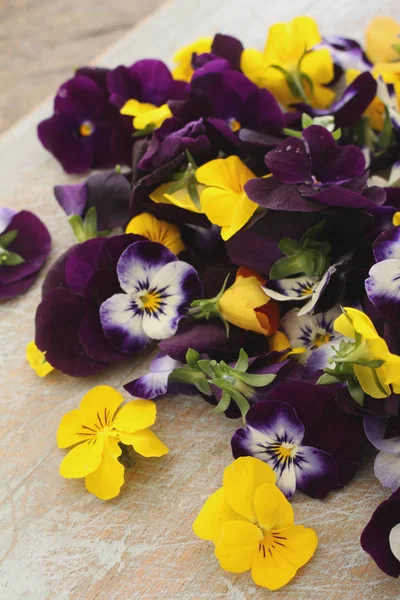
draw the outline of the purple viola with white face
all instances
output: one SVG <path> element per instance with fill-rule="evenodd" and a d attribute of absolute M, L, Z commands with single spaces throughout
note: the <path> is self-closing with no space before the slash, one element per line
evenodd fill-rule
<path fill-rule="evenodd" d="M 290 137 L 283 141 L 273 150 L 266 154 L 265 162 L 273 176 L 251 179 L 245 185 L 245 191 L 250 199 L 260 205 L 271 210 L 280 210 L 292 212 L 310 212 L 321 211 L 327 207 L 343 208 L 374 209 L 385 202 L 386 194 L 380 187 L 367 187 L 366 163 L 361 149 L 354 145 L 339 146 L 330 132 L 324 126 L 312 125 L 303 130 L 300 138 Z"/>
<path fill-rule="evenodd" d="M 396 491 L 400 486 L 400 417 L 380 417 L 373 415 L 366 415 L 364 418 L 364 429 L 368 439 L 379 452 L 375 458 L 374 471 L 377 478 L 383 486 L 391 488 L 392 491 Z"/>
<path fill-rule="evenodd" d="M 365 281 L 365 286 L 368 297 L 379 312 L 386 319 L 399 323 L 400 321 L 400 227 L 394 227 L 381 233 L 375 242 L 373 250 L 376 263 L 369 271 L 369 278 Z"/>
<path fill-rule="evenodd" d="M 266 400 L 251 407 L 246 416 L 247 427 L 236 430 L 231 442 L 233 455 L 236 459 L 241 456 L 252 456 L 264 461 L 272 467 L 277 477 L 276 484 L 287 498 L 291 498 L 298 488 L 312 497 L 323 498 L 336 486 L 338 477 L 338 470 L 335 460 L 329 453 L 303 444 L 305 429 L 294 408 L 285 402 Z"/>
<path fill-rule="evenodd" d="M 123 293 L 114 294 L 100 306 L 100 319 L 105 336 L 112 345 L 122 352 L 135 352 L 147 346 L 151 341 L 168 338 L 176 332 L 179 322 L 192 300 L 202 296 L 202 286 L 195 270 L 191 265 L 177 259 L 176 255 L 161 244 L 145 241 L 141 241 L 128 246 L 119 259 L 117 265 L 118 280 Z"/>

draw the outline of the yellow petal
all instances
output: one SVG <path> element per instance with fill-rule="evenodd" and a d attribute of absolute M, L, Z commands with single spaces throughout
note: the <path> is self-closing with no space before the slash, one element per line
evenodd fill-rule
<path fill-rule="evenodd" d="M 66 448 L 91 438 L 95 435 L 98 430 L 85 424 L 82 413 L 79 409 L 74 409 L 62 417 L 57 433 L 57 443 L 59 448 Z"/>
<path fill-rule="evenodd" d="M 67 453 L 60 466 L 60 474 L 66 478 L 77 478 L 84 477 L 97 469 L 101 461 L 104 439 L 102 435 L 92 440 L 83 442 L 76 446 Z"/>
<path fill-rule="evenodd" d="M 261 52 L 254 49 L 244 49 L 241 56 L 241 69 L 246 76 L 261 89 L 267 87 L 265 79 L 267 65 Z"/>
<path fill-rule="evenodd" d="M 393 216 L 392 221 L 393 225 L 395 226 L 399 226 L 400 224 L 400 212 L 396 212 Z"/>
<path fill-rule="evenodd" d="M 244 192 L 238 199 L 235 205 L 231 221 L 229 225 L 230 226 L 222 227 L 221 234 L 222 239 L 225 241 L 229 239 L 239 231 L 250 219 L 258 208 L 258 205 L 249 199 Z"/>
<path fill-rule="evenodd" d="M 335 92 L 320 84 L 328 84 L 334 78 L 334 71 L 333 62 L 328 49 L 320 49 L 308 53 L 304 58 L 301 64 L 301 71 L 309 76 L 313 84 L 313 88 L 311 90 L 306 82 L 304 85 L 307 95 L 310 98 L 312 106 L 318 108 L 326 108 L 332 103 L 335 97 Z"/>
<path fill-rule="evenodd" d="M 316 22 L 310 17 L 304 16 L 300 16 L 287 23 L 277 23 L 270 27 L 264 53 L 265 60 L 270 64 L 276 64 L 290 71 L 296 68 L 305 51 L 320 43 L 321 39 Z"/>
<path fill-rule="evenodd" d="M 132 433 L 144 429 L 153 425 L 156 419 L 156 406 L 154 402 L 147 400 L 141 400 L 133 400 L 127 403 L 118 411 L 112 424 L 115 429 L 123 432 Z"/>
<path fill-rule="evenodd" d="M 365 33 L 366 43 L 366 52 L 368 56 L 373 63 L 382 62 L 389 62 L 399 60 L 399 53 L 392 47 L 399 43 L 400 29 L 400 24 L 391 18 L 382 16 L 373 19 L 368 26 Z"/>
<path fill-rule="evenodd" d="M 142 213 L 132 219 L 127 226 L 126 233 L 131 233 L 144 236 L 151 241 L 161 243 L 177 255 L 186 248 L 182 241 L 179 228 L 175 225 L 169 223 L 158 219 L 149 213 Z"/>
<path fill-rule="evenodd" d="M 236 156 L 232 155 L 225 159 L 215 159 L 203 165 L 197 169 L 196 174 L 197 181 L 207 186 L 216 187 L 223 190 L 229 190 L 237 194 L 242 194 L 244 184 L 250 179 L 255 177 L 254 173 Z"/>
<path fill-rule="evenodd" d="M 223 486 L 207 499 L 201 510 L 193 524 L 193 532 L 200 538 L 206 540 L 212 540 L 216 544 L 220 537 L 222 524 L 228 521 L 239 520 L 243 519 L 242 515 L 233 510 L 225 498 L 225 492 Z"/>
<path fill-rule="evenodd" d="M 284 495 L 276 486 L 270 483 L 266 483 L 257 488 L 254 498 L 254 507 L 258 523 L 262 529 L 268 531 L 290 527 L 294 522 L 293 508 Z"/>
<path fill-rule="evenodd" d="M 255 492 L 259 487 L 265 483 L 274 484 L 276 479 L 273 469 L 259 459 L 251 457 L 242 457 L 237 459 L 225 469 L 223 479 L 223 485 L 226 495 L 226 499 L 234 510 L 254 523 L 257 521 L 254 503 Z"/>
<path fill-rule="evenodd" d="M 202 37 L 194 42 L 176 51 L 173 57 L 173 61 L 178 65 L 172 72 L 174 79 L 186 81 L 190 81 L 193 73 L 192 58 L 193 53 L 201 54 L 210 52 L 212 44 L 213 38 L 209 37 Z"/>
<path fill-rule="evenodd" d="M 123 396 L 113 388 L 106 385 L 101 385 L 93 388 L 84 396 L 79 406 L 81 412 L 86 425 L 94 426 L 102 429 L 107 425 L 111 424 L 118 407 L 123 401 Z"/>
<path fill-rule="evenodd" d="M 299 568 L 309 561 L 315 552 L 318 542 L 317 536 L 313 530 L 299 525 L 293 525 L 294 526 L 278 531 L 266 535 L 260 546 L 254 556 L 252 566 L 252 576 L 255 583 L 271 590 L 275 590 L 283 586 L 293 578 Z"/>
<path fill-rule="evenodd" d="M 233 217 L 235 205 L 241 196 L 229 190 L 224 190 L 214 187 L 208 187 L 202 193 L 200 199 L 201 206 L 203 211 L 206 215 L 210 222 L 221 227 L 229 227 Z"/>
<path fill-rule="evenodd" d="M 202 210 L 195 205 L 192 200 L 189 193 L 185 187 L 172 193 L 168 193 L 169 188 L 170 189 L 174 182 L 168 182 L 160 186 L 149 195 L 149 196 L 153 202 L 165 204 L 171 204 L 190 211 L 198 213 L 202 213 Z M 199 197 L 205 188 L 206 187 L 200 184 L 196 186 Z"/>
<path fill-rule="evenodd" d="M 355 332 L 359 332 L 364 339 L 378 339 L 379 336 L 372 322 L 366 314 L 358 310 L 351 307 L 346 307 L 342 310 L 345 312 L 335 320 L 334 325 L 335 330 L 345 336 L 351 338 L 355 339 Z"/>
<path fill-rule="evenodd" d="M 144 129 L 151 124 L 158 128 L 168 117 L 173 116 L 167 104 L 162 105 L 158 107 L 152 104 L 146 103 L 142 103 L 134 99 L 130 99 L 125 104 L 120 111 L 121 114 L 135 117 L 133 121 L 134 128 L 139 130 Z"/>
<path fill-rule="evenodd" d="M 385 393 L 380 389 L 375 380 L 373 372 L 369 367 L 358 365 L 354 365 L 354 373 L 358 381 L 365 393 L 369 395 L 374 398 L 384 398 L 390 395 L 391 391 L 389 386 L 385 385 L 381 379 L 380 380 L 381 385 L 384 389 Z M 377 374 L 379 378 L 379 369 L 377 369 Z"/>
<path fill-rule="evenodd" d="M 150 429 L 143 429 L 143 430 L 133 433 L 118 432 L 119 439 L 126 445 L 132 445 L 135 451 L 139 454 L 145 457 L 159 457 L 166 454 L 170 451 Z"/>
<path fill-rule="evenodd" d="M 221 535 L 215 549 L 215 554 L 219 561 L 222 568 L 227 571 L 237 573 L 242 573 L 250 569 L 252 564 L 255 553 L 257 552 L 260 541 L 263 537 L 262 531 L 255 525 L 251 523 L 243 521 L 228 521 L 223 524 L 221 528 Z"/>
<path fill-rule="evenodd" d="M 46 353 L 39 350 L 34 341 L 32 341 L 26 345 L 26 358 L 30 366 L 40 377 L 44 377 L 52 371 L 55 369 L 46 359 L 45 355 Z"/>
<path fill-rule="evenodd" d="M 124 466 L 117 460 L 122 452 L 117 439 L 108 437 L 105 442 L 104 450 L 101 462 L 96 470 L 85 478 L 86 489 L 100 499 L 107 500 L 114 498 L 118 495 L 124 482 Z"/>

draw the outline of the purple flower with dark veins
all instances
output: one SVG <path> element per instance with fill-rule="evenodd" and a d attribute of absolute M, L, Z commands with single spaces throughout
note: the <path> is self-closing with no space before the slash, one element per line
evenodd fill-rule
<path fill-rule="evenodd" d="M 19 212 L 6 208 L 0 208 L 0 300 L 15 297 L 25 292 L 31 287 L 50 252 L 51 246 L 51 237 L 46 227 L 40 219 L 31 212 L 23 210 Z"/>
<path fill-rule="evenodd" d="M 364 551 L 368 553 L 383 572 L 393 577 L 400 577 L 400 489 L 398 489 L 386 500 L 379 505 L 373 514 L 369 522 L 362 533 L 360 542 Z"/>
<path fill-rule="evenodd" d="M 247 428 L 238 429 L 231 439 L 232 450 L 234 458 L 245 456 L 253 456 L 269 464 L 275 472 L 277 477 L 276 484 L 287 498 L 292 498 L 297 488 L 303 491 L 312 497 L 323 498 L 337 485 L 338 469 L 335 460 L 329 453 L 303 444 L 305 428 L 293 407 L 284 402 L 268 400 L 252 406 L 246 415 Z"/>
<path fill-rule="evenodd" d="M 162 244 L 146 241 L 130 245 L 120 256 L 116 268 L 119 283 L 123 293 L 115 294 L 103 302 L 100 308 L 100 318 L 104 333 L 107 339 L 114 347 L 123 352 L 132 353 L 144 348 L 153 340 L 158 340 L 170 337 L 176 332 L 180 320 L 192 300 L 202 296 L 202 286 L 195 270 L 191 265 L 180 260 Z"/>
<path fill-rule="evenodd" d="M 82 173 L 92 168 L 102 168 L 122 162 L 130 162 L 132 139 L 129 132 L 124 130 L 122 119 L 117 110 L 109 104 L 106 83 L 106 69 L 80 69 L 75 76 L 61 85 L 54 100 L 54 115 L 38 124 L 38 135 L 42 145 L 58 159 L 67 173 Z"/>
<path fill-rule="evenodd" d="M 328 207 L 341 208 L 374 209 L 385 202 L 386 196 L 385 191 L 378 187 L 367 187 L 367 174 L 365 170 L 365 159 L 361 149 L 354 145 L 339 146 L 331 134 L 322 126 L 312 125 L 303 130 L 301 139 L 294 137 L 288 138 L 271 151 L 266 154 L 265 161 L 273 176 L 251 179 L 243 186 L 249 198 L 258 204 L 271 210 L 280 210 L 292 212 L 307 212 L 322 211 Z"/>
<path fill-rule="evenodd" d="M 400 417 L 381 417 L 373 415 L 366 415 L 364 418 L 364 427 L 366 435 L 375 448 L 379 450 L 374 462 L 374 471 L 376 476 L 382 485 L 388 487 L 393 491 L 397 490 L 400 486 Z"/>

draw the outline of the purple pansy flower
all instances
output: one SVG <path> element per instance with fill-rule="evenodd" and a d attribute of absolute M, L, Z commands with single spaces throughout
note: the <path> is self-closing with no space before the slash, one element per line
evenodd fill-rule
<path fill-rule="evenodd" d="M 374 468 L 375 475 L 383 486 L 389 487 L 393 491 L 397 490 L 400 486 L 400 419 L 397 417 L 380 417 L 373 415 L 366 415 L 364 418 L 364 427 L 366 435 L 369 440 L 379 452 L 375 459 Z"/>
<path fill-rule="evenodd" d="M 147 59 L 136 61 L 131 67 L 119 66 L 112 70 L 108 74 L 108 88 L 111 94 L 109 101 L 119 109 L 130 99 L 135 99 L 142 103 L 152 104 L 158 106 L 165 104 L 168 100 L 183 99 L 188 96 L 188 84 L 182 81 L 174 80 L 167 66 L 161 60 Z"/>
<path fill-rule="evenodd" d="M 154 339 L 166 339 L 176 332 L 178 324 L 191 300 L 201 297 L 202 287 L 195 270 L 191 265 L 180 260 L 162 244 L 146 241 L 130 245 L 120 256 L 116 268 L 119 283 L 123 293 L 115 294 L 103 302 L 100 308 L 100 317 L 104 333 L 109 342 L 120 351 L 131 353 L 144 348 Z"/>
<path fill-rule="evenodd" d="M 388 230 L 382 232 L 375 241 L 373 248 L 376 264 L 372 266 L 369 272 L 369 277 L 365 282 L 365 287 L 369 298 L 375 307 L 384 318 L 396 322 L 400 322 L 400 227 L 393 227 Z"/>
<path fill-rule="evenodd" d="M 333 489 L 337 486 L 338 469 L 333 457 L 326 452 L 303 444 L 305 428 L 293 407 L 284 402 L 268 400 L 259 403 L 250 408 L 246 416 L 247 428 L 238 429 L 231 439 L 232 450 L 234 458 L 242 456 L 253 456 L 269 464 L 275 472 L 277 477 L 276 484 L 287 498 L 291 498 L 297 488 L 303 491 L 312 497 L 323 498 Z"/>
<path fill-rule="evenodd" d="M 360 542 L 362 547 L 372 558 L 380 569 L 385 573 L 393 577 L 400 577 L 400 488 L 379 505 L 373 514 L 369 522 L 362 533 Z"/>
<path fill-rule="evenodd" d="M 0 299 L 12 298 L 23 293 L 29 289 L 36 279 L 39 271 L 49 255 L 51 247 L 51 237 L 43 222 L 31 212 L 23 210 L 19 212 L 6 208 L 0 208 Z"/>
<path fill-rule="evenodd" d="M 130 213 L 129 207 L 131 188 L 128 177 L 112 170 L 90 175 L 84 183 L 54 186 L 54 193 L 58 202 L 68 216 L 77 215 L 84 218 L 91 207 L 95 207 L 96 211 L 98 230 L 104 230 L 111 229 L 125 225 L 129 219 Z"/>
<path fill-rule="evenodd" d="M 376 187 L 366 188 L 365 158 L 360 148 L 354 145 L 339 146 L 331 134 L 322 126 L 312 125 L 303 130 L 301 139 L 294 137 L 288 138 L 274 149 L 266 154 L 265 161 L 271 172 L 272 177 L 252 179 L 245 184 L 245 190 L 250 199 L 268 209 L 301 212 L 309 212 L 320 211 L 327 207 L 344 208 L 372 209 L 384 203 L 386 196 L 383 189 Z"/>
<path fill-rule="evenodd" d="M 66 172 L 71 173 L 81 173 L 95 167 L 105 167 L 128 160 L 132 146 L 132 141 L 125 136 L 122 126 L 122 120 L 117 110 L 108 103 L 108 91 L 106 87 L 104 70 L 100 68 L 101 78 L 98 74 L 96 69 L 86 69 L 81 71 L 61 86 L 58 91 L 54 101 L 54 115 L 38 124 L 38 136 L 43 146 L 59 160 Z"/>

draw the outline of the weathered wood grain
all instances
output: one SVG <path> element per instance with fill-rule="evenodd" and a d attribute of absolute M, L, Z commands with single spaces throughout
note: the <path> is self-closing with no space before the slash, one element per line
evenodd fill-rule
<path fill-rule="evenodd" d="M 107 383 L 119 388 L 135 374 L 146 372 L 148 356 L 82 381 L 54 373 L 42 381 L 30 371 L 24 360 L 24 346 L 32 338 L 34 312 L 40 296 L 42 276 L 31 291 L 23 297 L 0 305 L 1 334 L 0 367 L 2 378 L 0 439 L 0 599 L 5 600 L 250 600 L 269 598 L 273 594 L 254 585 L 247 574 L 237 576 L 220 571 L 210 543 L 200 541 L 192 534 L 191 524 L 206 497 L 220 485 L 223 469 L 231 460 L 229 440 L 237 425 L 220 416 L 210 415 L 209 406 L 199 399 L 169 398 L 158 401 L 158 418 L 155 430 L 172 451 L 163 459 L 138 459 L 136 467 L 129 472 L 120 498 L 104 503 L 85 492 L 83 481 L 65 481 L 57 473 L 64 452 L 56 448 L 55 434 L 61 415 L 77 406 L 84 393 L 97 383 Z M 322 31 L 360 37 L 367 20 L 377 12 L 394 15 L 399 2 L 386 0 L 381 3 L 341 0 L 334 2 L 301 0 L 290 2 L 220 0 L 218 4 L 211 0 L 178 0 L 168 3 L 107 52 L 95 63 L 113 66 L 147 56 L 168 58 L 176 47 L 201 35 L 219 30 L 239 35 L 247 45 L 261 46 L 268 26 L 279 19 L 285 20 L 301 13 L 317 17 Z M 390 600 L 400 597 L 399 582 L 383 575 L 359 546 L 359 535 L 376 506 L 390 494 L 375 480 L 369 458 L 352 484 L 321 503 L 298 494 L 293 502 L 297 521 L 316 529 L 321 540 L 315 557 L 288 586 L 272 597 L 284 600 Z M 55 239 L 52 260 L 74 241 L 65 219 L 52 197 L 52 185 L 70 180 L 35 139 L 36 122 L 51 112 L 50 100 L 32 112 L 0 140 L 0 169 L 1 205 L 34 210 L 46 223 Z"/>

